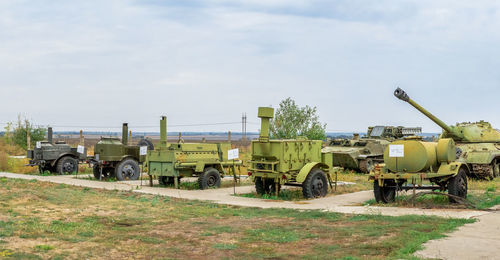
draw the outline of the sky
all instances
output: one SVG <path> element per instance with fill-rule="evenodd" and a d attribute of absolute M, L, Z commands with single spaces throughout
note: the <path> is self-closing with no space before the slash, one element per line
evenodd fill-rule
<path fill-rule="evenodd" d="M 51 125 L 57 130 L 119 130 L 123 122 L 128 122 L 132 131 L 158 131 L 160 116 L 166 115 L 170 131 L 241 131 L 241 115 L 247 113 L 248 131 L 258 131 L 257 106 L 272 106 L 276 108 L 281 100 L 290 97 L 300 106 L 316 106 L 321 121 L 327 124 L 327 132 L 365 132 L 369 125 L 389 125 L 422 126 L 424 132 L 440 132 L 439 127 L 408 105 L 392 96 L 395 87 L 401 87 L 416 101 L 449 124 L 465 121 L 487 120 L 500 129 L 499 103 L 500 94 L 500 1 L 432 1 L 420 0 L 376 1 L 344 0 L 188 0 L 177 1 L 159 0 L 140 1 L 124 0 L 75 1 L 53 0 L 1 0 L 0 8 L 0 127 L 22 115 L 39 125 Z"/>

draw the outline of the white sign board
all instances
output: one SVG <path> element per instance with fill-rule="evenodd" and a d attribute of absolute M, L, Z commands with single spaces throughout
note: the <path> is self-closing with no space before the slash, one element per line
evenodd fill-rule
<path fill-rule="evenodd" d="M 140 156 L 145 155 L 147 155 L 147 148 L 149 147 L 145 146 L 141 146 L 140 149 Z"/>
<path fill-rule="evenodd" d="M 238 149 L 231 149 L 233 150 L 228 150 L 228 160 L 238 159 L 239 157 L 239 153 Z"/>
<path fill-rule="evenodd" d="M 38 141 L 36 143 L 36 148 L 41 148 L 41 143 L 42 142 Z"/>
<path fill-rule="evenodd" d="M 77 148 L 77 152 L 81 154 L 84 154 L 85 152 L 85 147 L 80 145 L 78 145 Z"/>
<path fill-rule="evenodd" d="M 402 144 L 400 145 L 389 145 L 389 157 L 404 157 L 404 145 Z"/>

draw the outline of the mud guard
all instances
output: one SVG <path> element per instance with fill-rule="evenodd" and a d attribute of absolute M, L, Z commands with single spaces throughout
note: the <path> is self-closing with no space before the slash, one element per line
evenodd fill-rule
<path fill-rule="evenodd" d="M 310 162 L 312 163 L 307 163 L 306 165 L 302 167 L 299 173 L 296 178 L 296 181 L 299 183 L 303 183 L 311 170 L 317 167 L 327 170 L 329 169 L 328 165 L 324 164 L 320 162 Z M 325 174 L 328 174 L 328 172 L 325 172 Z"/>
<path fill-rule="evenodd" d="M 438 173 L 446 173 L 453 174 L 453 177 L 457 175 L 459 170 L 464 167 L 469 171 L 467 164 L 459 162 L 452 162 L 448 164 L 442 163 L 438 170 Z"/>

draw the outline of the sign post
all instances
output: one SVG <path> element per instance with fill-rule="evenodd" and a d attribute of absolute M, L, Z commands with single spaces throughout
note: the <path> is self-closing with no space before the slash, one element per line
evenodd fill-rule
<path fill-rule="evenodd" d="M 140 146 L 139 154 L 140 156 L 144 156 L 147 155 L 147 148 L 149 147 L 145 146 Z M 140 178 L 141 182 L 140 184 L 142 187 L 142 169 L 140 169 Z M 152 178 L 150 181 L 150 185 L 152 186 Z"/>
<path fill-rule="evenodd" d="M 233 174 L 233 190 L 234 194 L 236 194 L 235 189 L 236 185 L 236 181 L 235 164 L 235 159 L 238 159 L 239 157 L 239 151 L 237 147 L 236 149 L 228 150 L 228 160 L 232 160 L 233 162 L 232 168 Z"/>

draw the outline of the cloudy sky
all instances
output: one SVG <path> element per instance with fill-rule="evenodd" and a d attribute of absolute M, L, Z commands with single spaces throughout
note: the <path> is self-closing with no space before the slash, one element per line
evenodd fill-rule
<path fill-rule="evenodd" d="M 55 126 L 57 130 L 78 130 L 82 126 L 120 129 L 122 122 L 128 121 L 133 130 L 156 130 L 161 115 L 167 115 L 172 131 L 240 131 L 240 124 L 204 126 L 181 126 L 194 124 L 239 122 L 244 111 L 248 114 L 248 131 L 258 130 L 257 107 L 271 105 L 276 107 L 283 98 L 291 97 L 300 105 L 316 106 L 329 131 L 365 131 L 367 126 L 379 124 L 422 126 L 426 132 L 440 131 L 433 123 L 393 96 L 392 92 L 399 85 L 413 98 L 450 124 L 460 121 L 488 120 L 500 128 L 499 106 L 500 94 L 500 3 L 493 1 L 443 1 L 275 0 L 188 0 L 176 1 L 154 0 L 149 1 L 109 0 L 92 1 L 36 0 L 25 1 L 1 0 L 0 9 L 0 123 L 16 120 L 18 114 L 22 113 L 38 124 Z"/>

